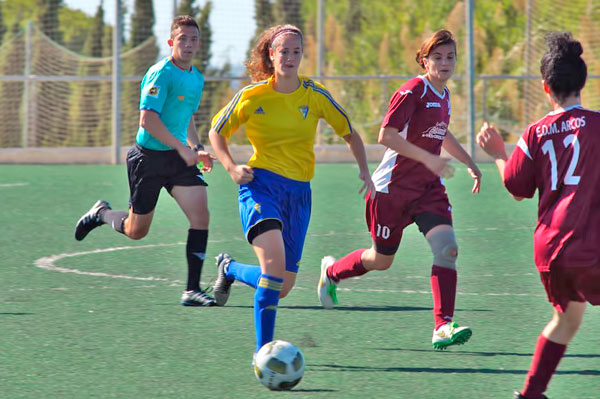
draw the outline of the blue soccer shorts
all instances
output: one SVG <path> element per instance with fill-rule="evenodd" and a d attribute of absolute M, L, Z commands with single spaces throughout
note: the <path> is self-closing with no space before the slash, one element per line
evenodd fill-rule
<path fill-rule="evenodd" d="M 311 214 L 311 192 L 310 183 L 290 179 L 264 169 L 254 168 L 254 180 L 247 184 L 241 185 L 239 189 L 239 209 L 242 226 L 246 239 L 251 229 L 264 221 L 270 219 L 281 222 L 283 240 L 285 246 L 286 270 L 297 274 Z"/>

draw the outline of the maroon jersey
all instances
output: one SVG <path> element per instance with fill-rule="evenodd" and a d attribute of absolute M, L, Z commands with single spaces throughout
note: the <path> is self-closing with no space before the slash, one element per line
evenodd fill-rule
<path fill-rule="evenodd" d="M 418 76 L 405 83 L 395 92 L 390 101 L 388 110 L 382 122 L 382 128 L 391 127 L 398 129 L 401 136 L 411 143 L 438 156 L 441 151 L 442 143 L 446 135 L 450 119 L 450 93 L 445 87 L 443 93 L 439 93 L 424 76 Z M 403 156 L 388 148 L 381 163 L 374 172 L 372 178 L 378 192 L 388 193 L 392 187 L 420 189 L 441 178 L 428 169 L 420 162 Z"/>
<path fill-rule="evenodd" d="M 537 188 L 539 192 L 538 219 L 534 235 L 534 260 L 539 271 L 549 271 L 551 267 L 580 267 L 600 265 L 600 166 L 598 162 L 600 155 L 600 113 L 585 109 L 578 105 L 566 109 L 550 113 L 540 120 L 528 126 L 507 163 L 504 172 L 504 184 L 514 196 L 532 198 Z"/>

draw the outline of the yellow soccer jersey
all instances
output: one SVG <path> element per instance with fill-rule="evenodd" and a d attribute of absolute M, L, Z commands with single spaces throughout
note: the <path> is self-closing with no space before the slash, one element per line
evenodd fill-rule
<path fill-rule="evenodd" d="M 343 109 L 322 85 L 305 77 L 300 77 L 301 84 L 297 90 L 291 93 L 280 93 L 273 89 L 273 76 L 267 80 L 250 85 L 239 91 L 229 103 L 213 119 L 211 128 L 228 139 L 242 124 L 246 123 L 246 134 L 253 147 L 254 153 L 248 163 L 249 166 L 268 170 L 294 180 L 307 181 L 311 180 L 314 174 L 315 157 L 313 148 L 318 120 L 323 117 L 341 138 L 351 133 L 352 129 L 349 118 Z"/>

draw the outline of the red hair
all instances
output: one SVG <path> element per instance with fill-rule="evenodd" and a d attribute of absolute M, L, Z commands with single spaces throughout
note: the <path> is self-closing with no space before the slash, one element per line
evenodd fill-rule
<path fill-rule="evenodd" d="M 437 31 L 429 38 L 423 42 L 419 50 L 416 55 L 416 61 L 423 69 L 425 68 L 423 60 L 428 57 L 433 50 L 439 46 L 447 44 L 453 44 L 456 52 L 456 43 L 455 39 L 453 35 L 450 31 L 442 29 Z"/>

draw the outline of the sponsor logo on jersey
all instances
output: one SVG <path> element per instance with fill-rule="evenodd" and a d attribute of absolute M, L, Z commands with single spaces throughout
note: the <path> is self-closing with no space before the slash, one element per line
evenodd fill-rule
<path fill-rule="evenodd" d="M 405 90 L 407 91 L 401 91 L 397 94 L 402 95 L 406 95 L 414 93 L 410 90 Z"/>
<path fill-rule="evenodd" d="M 429 128 L 425 131 L 422 133 L 422 137 L 426 137 L 439 140 L 444 140 L 448 125 L 444 122 L 437 122 L 436 125 Z"/>
<path fill-rule="evenodd" d="M 260 107 L 255 110 L 254 114 L 264 115 L 266 114 L 262 107 Z"/>
<path fill-rule="evenodd" d="M 303 117 L 303 119 L 306 119 L 309 109 L 309 107 L 307 106 L 302 106 L 298 108 L 301 113 Z"/>
<path fill-rule="evenodd" d="M 156 97 L 158 96 L 160 91 L 160 87 L 158 86 L 153 86 L 148 89 L 148 95 L 152 97 Z"/>
<path fill-rule="evenodd" d="M 183 96 L 178 96 L 178 100 L 181 101 L 183 101 L 185 97 Z"/>
<path fill-rule="evenodd" d="M 427 102 L 426 107 L 427 108 L 441 108 L 441 104 L 438 102 Z"/>
<path fill-rule="evenodd" d="M 255 204 L 253 208 L 259 213 L 261 213 L 261 204 L 259 203 L 255 203 Z"/>

